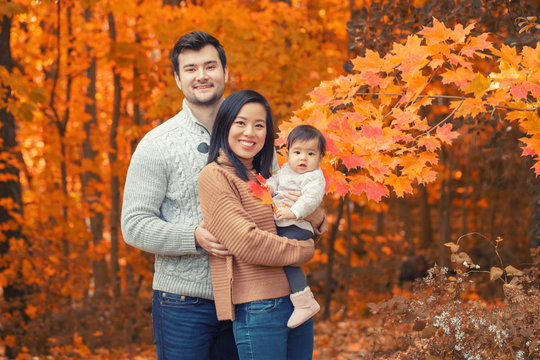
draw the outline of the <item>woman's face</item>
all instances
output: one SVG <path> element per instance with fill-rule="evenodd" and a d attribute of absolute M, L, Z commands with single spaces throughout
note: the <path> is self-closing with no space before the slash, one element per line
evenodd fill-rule
<path fill-rule="evenodd" d="M 241 109 L 235 119 L 229 131 L 228 139 L 228 143 L 231 150 L 239 159 L 252 160 L 264 146 L 266 135 L 266 111 L 263 105 L 258 103 L 246 103 Z"/>

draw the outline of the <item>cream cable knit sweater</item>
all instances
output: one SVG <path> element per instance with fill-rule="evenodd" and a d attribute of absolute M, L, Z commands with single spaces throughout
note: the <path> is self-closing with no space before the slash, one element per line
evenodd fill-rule
<path fill-rule="evenodd" d="M 198 173 L 206 164 L 208 154 L 196 150 L 202 142 L 209 144 L 210 135 L 204 126 L 197 121 L 184 100 L 183 110 L 173 117 L 147 133 L 137 146 L 130 163 L 125 184 L 121 219 L 122 231 L 125 242 L 141 250 L 155 254 L 155 271 L 153 281 L 153 289 L 189 296 L 213 299 L 208 254 L 203 250 L 195 246 L 194 230 L 202 221 L 197 188 Z"/>

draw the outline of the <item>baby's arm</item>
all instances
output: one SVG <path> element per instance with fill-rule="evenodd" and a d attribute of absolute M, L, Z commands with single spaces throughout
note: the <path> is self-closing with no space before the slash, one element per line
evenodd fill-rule
<path fill-rule="evenodd" d="M 324 196 L 325 190 L 325 180 L 321 170 L 315 170 L 313 176 L 309 177 L 303 185 L 301 191 L 301 195 L 295 203 L 290 208 L 297 219 L 302 219 L 313 213 L 320 205 Z"/>
<path fill-rule="evenodd" d="M 266 179 L 266 187 L 270 193 L 272 195 L 277 188 L 277 187 L 279 183 L 279 175 L 278 177 L 279 172 Z"/>

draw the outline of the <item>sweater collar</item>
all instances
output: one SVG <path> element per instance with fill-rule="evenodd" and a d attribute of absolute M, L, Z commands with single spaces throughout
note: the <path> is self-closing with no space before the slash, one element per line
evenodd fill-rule
<path fill-rule="evenodd" d="M 182 109 L 177 115 L 178 121 L 181 121 L 182 123 L 193 131 L 197 133 L 202 132 L 200 133 L 209 135 L 207 128 L 200 122 L 197 119 L 193 114 L 187 103 L 188 102 L 183 98 Z"/>
<path fill-rule="evenodd" d="M 223 149 L 219 149 L 219 155 L 217 160 L 219 164 L 226 167 L 231 168 L 234 170 L 234 166 L 228 157 L 225 153 Z M 248 177 L 252 178 L 250 173 L 251 173 L 253 169 L 253 161 L 251 160 L 247 160 L 239 158 L 238 158 L 246 168 L 248 171 Z"/>

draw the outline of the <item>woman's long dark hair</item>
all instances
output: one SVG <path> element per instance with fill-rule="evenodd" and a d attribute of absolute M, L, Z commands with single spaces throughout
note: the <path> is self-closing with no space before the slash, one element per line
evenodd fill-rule
<path fill-rule="evenodd" d="M 216 162 L 219 155 L 219 150 L 222 149 L 233 165 L 238 175 L 247 182 L 248 178 L 247 170 L 244 165 L 231 150 L 228 141 L 229 132 L 232 125 L 238 114 L 243 106 L 248 103 L 257 103 L 262 105 L 266 111 L 266 136 L 264 145 L 260 152 L 256 154 L 253 160 L 253 166 L 255 171 L 267 179 L 271 174 L 271 170 L 274 153 L 274 129 L 272 121 L 271 109 L 267 100 L 260 94 L 253 90 L 240 90 L 229 95 L 222 103 L 218 111 L 214 125 L 210 143 L 208 163 Z"/>

